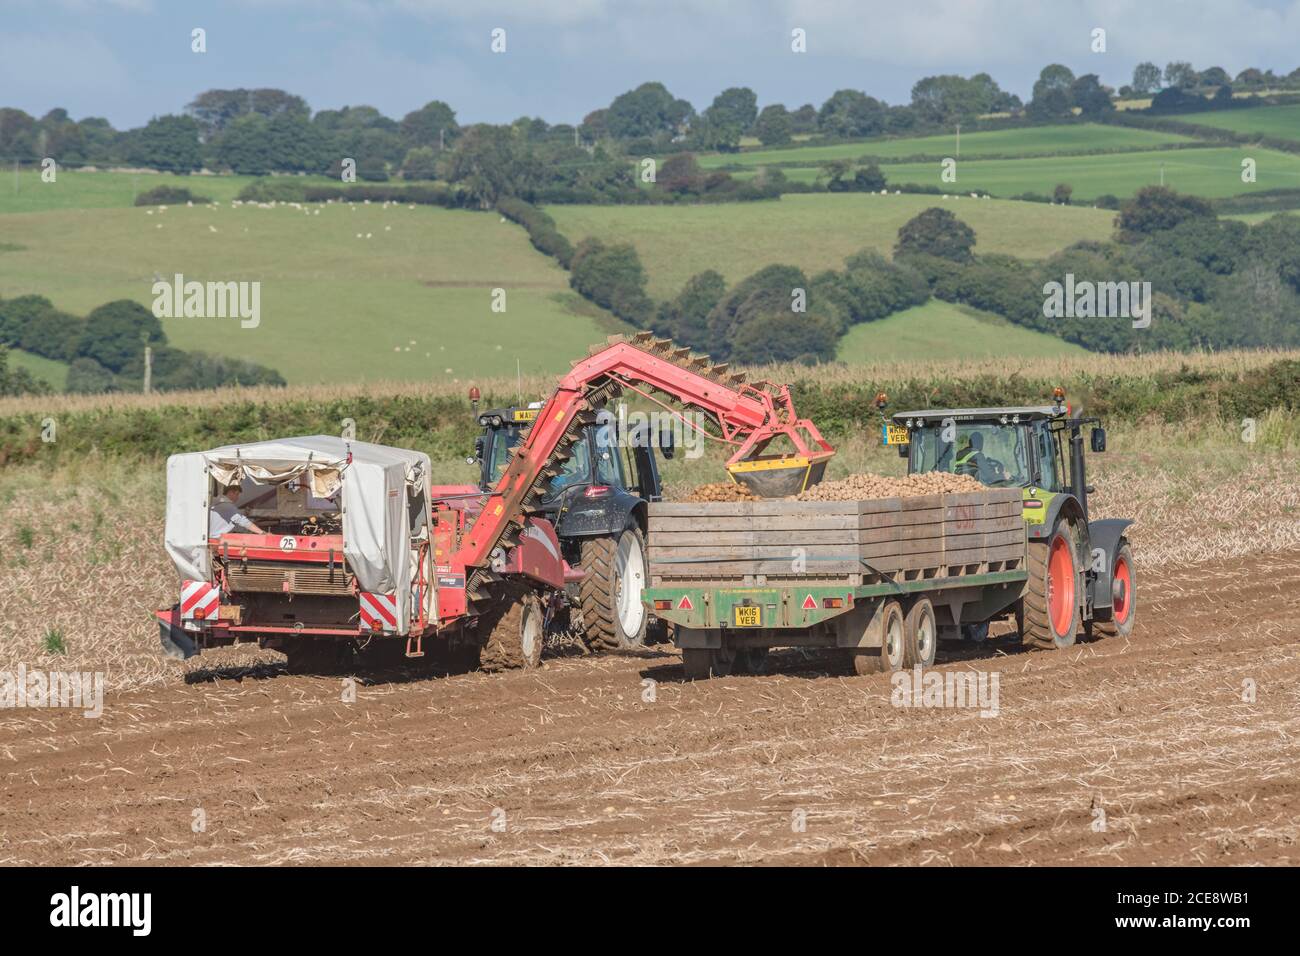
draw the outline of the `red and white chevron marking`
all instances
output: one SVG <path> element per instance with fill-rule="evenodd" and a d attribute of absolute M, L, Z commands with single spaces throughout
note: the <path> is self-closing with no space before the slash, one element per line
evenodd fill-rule
<path fill-rule="evenodd" d="M 216 618 L 219 601 L 219 591 L 214 585 L 203 581 L 182 581 L 180 608 L 182 619 L 199 620 L 207 620 Z"/>
<path fill-rule="evenodd" d="M 398 623 L 397 597 L 395 593 L 386 594 L 380 593 L 360 592 L 360 625 L 362 630 L 379 631 L 396 631 Z"/>

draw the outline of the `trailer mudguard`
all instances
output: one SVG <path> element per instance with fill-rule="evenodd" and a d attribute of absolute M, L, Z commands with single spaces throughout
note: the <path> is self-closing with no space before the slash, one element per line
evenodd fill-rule
<path fill-rule="evenodd" d="M 160 611 L 155 614 L 159 621 L 160 635 L 160 643 L 165 656 L 179 660 L 184 660 L 199 654 L 199 649 L 193 637 L 180 627 L 180 605 L 175 605 L 168 611 Z"/>
<path fill-rule="evenodd" d="M 1112 518 L 1091 521 L 1088 526 L 1092 551 L 1092 563 L 1097 572 L 1092 579 L 1092 607 L 1097 608 L 1108 608 L 1112 606 L 1112 578 L 1115 555 L 1124 532 L 1133 522 L 1129 519 Z"/>

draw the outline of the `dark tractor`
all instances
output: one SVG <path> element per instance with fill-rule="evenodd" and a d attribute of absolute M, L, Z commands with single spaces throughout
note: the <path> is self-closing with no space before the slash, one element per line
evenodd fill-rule
<path fill-rule="evenodd" d="M 1081 627 L 1090 635 L 1130 635 L 1136 619 L 1136 594 L 1132 550 L 1124 531 L 1132 522 L 1127 519 L 1091 519 L 1083 428 L 1090 426 L 1089 445 L 1094 454 L 1106 451 L 1106 435 L 1098 418 L 1072 418 L 1058 388 L 1055 406 L 966 409 L 930 409 L 894 414 L 884 433 L 886 443 L 899 445 L 899 454 L 908 458 L 908 474 L 935 471 L 969 474 L 990 487 L 1022 487 L 1029 579 L 1015 613 L 1023 642 L 1030 647 L 1070 647 Z M 966 636 L 978 640 L 987 635 L 987 625 L 968 626 Z"/>
<path fill-rule="evenodd" d="M 618 422 L 611 414 L 586 428 L 542 501 L 541 512 L 553 523 L 567 562 L 585 573 L 581 581 L 568 587 L 569 605 L 580 609 L 577 624 L 588 646 L 601 649 L 631 648 L 666 639 L 666 626 L 648 613 L 640 598 L 646 583 L 646 503 L 662 499 L 659 471 L 651 445 L 658 444 L 665 458 L 672 458 L 673 449 L 668 435 L 651 442 L 641 433 L 620 436 Z M 484 432 L 475 442 L 475 459 L 480 466 L 479 487 L 486 491 L 495 485 L 507 467 L 509 456 L 538 415 L 539 407 L 490 409 L 477 415 Z"/>

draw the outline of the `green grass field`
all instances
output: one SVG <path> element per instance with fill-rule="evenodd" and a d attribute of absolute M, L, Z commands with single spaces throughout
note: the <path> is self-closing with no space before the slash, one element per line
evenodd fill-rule
<path fill-rule="evenodd" d="M 1003 198 L 1028 192 L 1049 196 L 1059 182 L 1073 186 L 1075 202 L 1086 202 L 1106 194 L 1126 198 L 1144 186 L 1160 184 L 1163 164 L 1165 186 L 1211 199 L 1267 189 L 1300 187 L 1300 156 L 1267 149 L 1207 148 L 1190 150 L 1134 152 L 1107 155 L 1029 158 L 1016 160 L 959 160 L 956 183 L 942 183 L 939 163 L 906 163 L 881 166 L 889 184 L 911 183 L 934 186 L 961 193 L 982 189 Z M 787 179 L 813 183 L 821 171 L 818 167 L 784 168 Z M 1241 161 L 1247 157 L 1257 160 L 1257 180 L 1254 184 L 1241 182 Z M 750 174 L 739 171 L 736 178 L 745 178 Z"/>
<path fill-rule="evenodd" d="M 1258 134 L 1269 137 L 1300 141 L 1300 104 L 1278 106 L 1261 106 L 1244 109 L 1215 111 L 1174 116 L 1173 119 L 1197 125 L 1210 126 L 1245 134 Z"/>
<path fill-rule="evenodd" d="M 35 378 L 50 385 L 59 391 L 65 387 L 68 365 L 11 347 L 7 353 L 9 368 L 24 368 Z"/>
<path fill-rule="evenodd" d="M 923 355 L 927 360 L 980 359 L 998 356 L 1037 358 L 1088 354 L 1085 350 L 1053 336 L 1016 326 L 1001 317 L 960 305 L 932 299 L 924 304 L 889 316 L 882 320 L 854 325 L 839 343 L 837 359 L 849 364 L 865 364 L 886 361 L 906 361 Z"/>
<path fill-rule="evenodd" d="M 775 202 L 685 206 L 547 206 L 562 233 L 575 243 L 590 235 L 606 241 L 632 241 L 647 271 L 650 295 L 660 299 L 674 296 L 692 275 L 712 267 L 730 282 L 737 282 L 766 265 L 778 262 L 799 266 L 811 275 L 826 268 L 841 268 L 844 258 L 867 246 L 890 255 L 900 226 L 928 207 L 945 205 L 938 196 L 841 194 L 789 195 Z M 977 251 L 1008 253 L 1031 258 L 1045 257 L 1079 240 L 1104 240 L 1112 234 L 1113 213 L 1101 210 L 964 198 L 947 200 L 947 206 L 977 232 Z"/>
<path fill-rule="evenodd" d="M 1035 127 L 966 133 L 960 137 L 960 156 L 1022 154 L 1028 156 L 1073 151 L 1135 149 L 1190 141 L 1187 137 L 1154 131 L 1096 124 L 1079 124 Z M 919 155 L 958 156 L 955 135 L 879 139 L 838 144 L 781 149 L 758 149 L 737 154 L 712 154 L 699 157 L 700 166 L 707 168 L 735 165 L 754 166 L 769 164 L 818 164 L 832 160 L 868 156 L 897 158 Z"/>
<path fill-rule="evenodd" d="M 126 297 L 151 306 L 154 277 L 181 273 L 190 281 L 261 281 L 261 322 L 257 328 L 242 329 L 237 319 L 163 319 L 171 344 L 257 361 L 277 368 L 291 383 L 430 379 L 467 381 L 478 376 L 558 372 L 620 324 L 569 291 L 567 273 L 531 246 L 523 230 L 493 214 L 401 206 L 328 204 L 303 210 L 224 205 L 212 208 L 74 210 L 0 216 L 0 235 L 25 248 L 0 254 L 0 297 L 39 292 L 63 309 L 83 315 L 104 302 Z M 492 311 L 492 289 L 505 289 L 505 313 Z"/>
<path fill-rule="evenodd" d="M 187 188 L 194 194 L 227 203 L 257 177 L 229 175 L 204 175 L 182 176 L 173 174 L 58 171 L 53 183 L 42 182 L 39 170 L 22 170 L 15 176 L 12 170 L 0 170 L 0 214 L 57 210 L 115 208 L 132 207 L 138 194 L 160 186 Z M 303 177 L 302 181 L 314 184 L 336 184 L 336 180 L 319 177 Z"/>

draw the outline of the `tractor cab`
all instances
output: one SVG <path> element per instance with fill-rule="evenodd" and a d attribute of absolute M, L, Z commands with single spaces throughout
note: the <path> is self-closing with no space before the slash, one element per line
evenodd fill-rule
<path fill-rule="evenodd" d="M 615 421 L 609 420 L 587 426 L 570 448 L 570 457 L 564 462 L 561 472 L 552 479 L 542 501 L 542 510 L 553 513 L 573 507 L 575 496 L 593 500 L 626 494 L 648 501 L 661 497 L 660 477 L 654 456 L 644 443 L 620 441 Z M 483 432 L 476 441 L 474 460 L 480 468 L 479 487 L 485 491 L 495 486 L 507 469 L 512 451 L 521 443 L 540 410 L 541 402 L 526 406 L 486 410 L 477 417 Z M 671 447 L 664 454 L 671 457 Z"/>
<path fill-rule="evenodd" d="M 1128 635 L 1132 628 L 1133 574 L 1130 546 L 1126 534 L 1130 519 L 1092 519 L 1085 453 L 1106 451 L 1106 434 L 1098 418 L 1075 417 L 1065 402 L 1064 390 L 1056 388 L 1050 405 L 983 408 L 927 409 L 899 412 L 883 420 L 886 397 L 881 393 L 875 402 L 882 415 L 882 438 L 908 460 L 908 474 L 938 471 L 969 475 L 988 486 L 1021 488 L 1032 582 L 1042 576 L 1041 596 L 1028 596 L 1027 629 L 1031 642 L 1046 646 L 1063 646 L 1074 641 L 1075 623 Z M 1086 448 L 1082 431 L 1090 431 Z"/>

